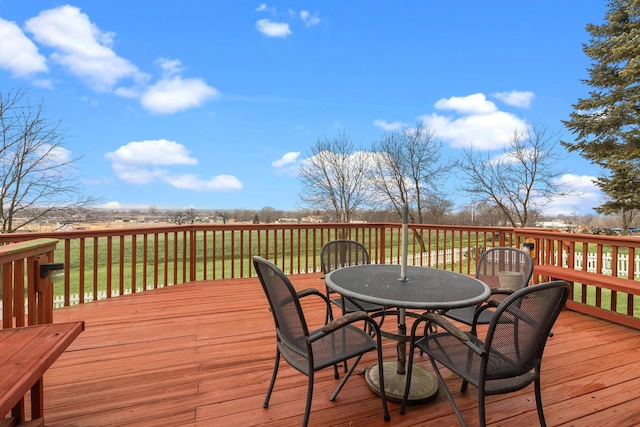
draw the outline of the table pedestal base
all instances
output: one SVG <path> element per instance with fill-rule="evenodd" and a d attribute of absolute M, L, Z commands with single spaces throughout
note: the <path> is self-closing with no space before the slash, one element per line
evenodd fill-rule
<path fill-rule="evenodd" d="M 411 385 L 407 403 L 410 404 L 418 404 L 427 402 L 437 396 L 438 382 L 434 375 L 419 365 L 414 365 L 412 371 Z M 383 362 L 383 369 L 386 397 L 389 401 L 400 403 L 403 397 L 406 385 L 407 374 L 397 374 L 397 362 Z M 380 386 L 378 365 L 376 364 L 366 370 L 365 379 L 370 389 L 375 393 L 380 395 Z"/>

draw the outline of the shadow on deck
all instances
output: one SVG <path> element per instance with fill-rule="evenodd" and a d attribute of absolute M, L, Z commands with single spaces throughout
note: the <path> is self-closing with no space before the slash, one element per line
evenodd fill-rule
<path fill-rule="evenodd" d="M 261 407 L 272 370 L 275 347 L 272 317 L 257 279 L 232 279 L 223 281 L 191 283 L 55 310 L 54 322 L 85 320 L 85 330 L 45 375 L 45 418 L 48 427 L 95 426 L 214 426 L 301 425 L 306 394 L 306 379 L 283 362 L 268 410 Z M 542 367 L 543 399 L 548 426 L 588 426 L 595 425 L 636 426 L 640 414 L 640 370 L 639 331 L 616 325 L 565 310 L 554 327 L 554 335 L 548 342 Z M 453 412 L 443 393 L 430 403 L 408 407 L 406 416 L 399 415 L 399 404 L 390 403 L 391 422 L 384 422 L 379 399 L 367 387 L 363 375 L 352 377 L 334 403 L 328 399 L 337 383 L 330 368 L 317 374 L 310 422 L 311 426 L 441 426 L 458 425 Z M 533 385 L 520 392 L 487 398 L 487 421 L 494 425 L 537 425 Z M 477 397 L 473 387 L 462 397 L 457 384 L 452 384 L 452 389 L 469 425 L 477 425 Z M 290 276 L 296 288 L 324 287 L 318 274 Z M 306 306 L 308 317 L 318 322 L 323 321 L 324 311 L 319 304 Z M 395 359 L 395 342 L 387 340 L 384 351 L 388 359 Z M 369 354 L 361 361 L 361 368 L 375 363 L 375 354 Z M 428 366 L 427 358 L 416 356 L 418 362 Z M 387 320 L 386 328 L 394 328 L 393 321 Z"/>

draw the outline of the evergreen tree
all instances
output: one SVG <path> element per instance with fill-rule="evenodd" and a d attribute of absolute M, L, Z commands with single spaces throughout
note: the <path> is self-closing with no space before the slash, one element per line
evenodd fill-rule
<path fill-rule="evenodd" d="M 617 213 L 627 217 L 640 207 L 640 170 L 637 166 L 640 160 L 640 0 L 610 0 L 603 25 L 588 24 L 586 29 L 590 35 L 589 43 L 583 45 L 583 51 L 592 59 L 592 65 L 588 70 L 589 78 L 582 81 L 592 88 L 588 98 L 582 98 L 575 104 L 569 120 L 562 122 L 575 134 L 575 142 L 561 142 L 570 151 L 577 151 L 585 158 L 609 171 L 607 176 L 599 177 L 596 183 L 609 198 L 595 210 L 603 214 Z"/>

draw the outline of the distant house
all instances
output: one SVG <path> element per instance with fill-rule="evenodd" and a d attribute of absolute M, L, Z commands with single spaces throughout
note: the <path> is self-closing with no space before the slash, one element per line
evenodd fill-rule
<path fill-rule="evenodd" d="M 323 222 L 321 217 L 319 216 L 306 216 L 308 217 L 303 217 L 301 220 L 301 222 L 306 223 L 321 223 Z"/>
<path fill-rule="evenodd" d="M 552 228 L 561 229 L 572 228 L 576 225 L 564 223 L 563 221 L 559 221 L 555 220 L 556 221 L 544 221 L 538 222 L 537 221 L 536 226 L 546 228 Z"/>
<path fill-rule="evenodd" d="M 299 223 L 300 221 L 299 219 L 295 218 L 280 218 L 275 222 L 278 223 Z"/>

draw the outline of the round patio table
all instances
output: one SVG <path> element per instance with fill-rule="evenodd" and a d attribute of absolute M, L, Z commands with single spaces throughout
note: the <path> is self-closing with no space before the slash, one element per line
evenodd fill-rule
<path fill-rule="evenodd" d="M 398 308 L 397 361 L 384 362 L 384 379 L 386 396 L 390 401 L 401 402 L 407 379 L 405 373 L 407 335 L 405 319 L 407 308 L 428 311 L 444 310 L 479 304 L 490 296 L 490 288 L 481 281 L 473 277 L 450 271 L 424 267 L 406 266 L 406 279 L 401 280 L 401 265 L 385 265 L 370 264 L 341 268 L 333 271 L 325 276 L 326 285 L 344 296 L 390 308 Z M 408 402 L 414 404 L 426 402 L 436 395 L 438 388 L 437 382 L 433 375 L 421 366 L 414 365 Z M 367 369 L 366 378 L 369 389 L 380 395 L 378 370 L 373 367 Z"/>

